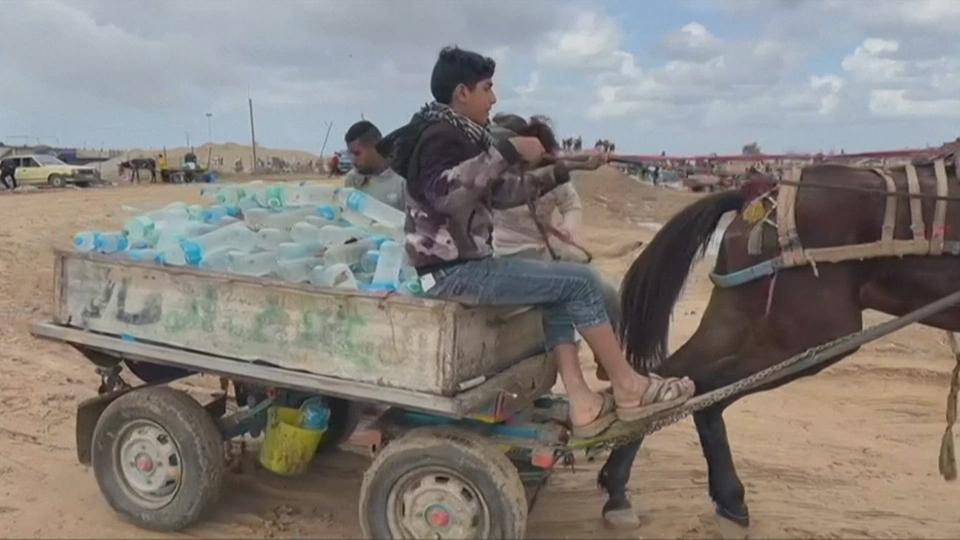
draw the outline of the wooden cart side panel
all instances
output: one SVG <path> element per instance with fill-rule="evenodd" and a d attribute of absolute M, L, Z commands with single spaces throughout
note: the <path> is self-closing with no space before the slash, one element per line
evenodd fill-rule
<path fill-rule="evenodd" d="M 53 308 L 53 317 L 56 322 L 60 324 L 65 324 L 68 316 L 66 307 L 65 290 L 67 283 L 64 264 L 65 256 L 60 253 L 55 253 L 54 259 Z"/>
<path fill-rule="evenodd" d="M 541 312 L 535 308 L 513 307 L 492 308 L 488 307 L 471 307 L 457 312 L 456 327 L 457 336 L 454 365 L 458 367 L 457 381 L 465 381 L 482 375 L 489 376 L 515 364 L 519 360 L 541 353 L 544 347 Z"/>
<path fill-rule="evenodd" d="M 285 287 L 249 280 L 141 265 L 124 264 L 87 257 L 66 256 L 62 278 L 68 285 L 62 298 L 62 324 L 118 336 L 124 336 L 247 361 L 262 361 L 279 366 L 340 378 L 439 394 L 446 393 L 456 384 L 444 374 L 443 328 L 453 326 L 448 304 L 440 302 L 391 302 L 390 298 L 340 294 L 295 287 Z"/>

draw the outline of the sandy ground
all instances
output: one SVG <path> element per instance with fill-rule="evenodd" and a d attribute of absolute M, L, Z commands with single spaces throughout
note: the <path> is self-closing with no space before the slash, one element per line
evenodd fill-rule
<path fill-rule="evenodd" d="M 738 402 L 726 415 L 736 463 L 747 489 L 753 520 L 751 537 L 959 537 L 960 523 L 956 511 L 960 488 L 938 478 L 937 460 L 950 358 L 940 333 L 915 326 L 874 344 L 820 376 Z M 121 205 L 153 207 L 173 200 L 198 200 L 196 186 L 144 186 L 0 195 L 0 276 L 0 442 L 0 535 L 11 537 L 156 537 L 118 519 L 102 499 L 91 471 L 76 462 L 73 439 L 75 405 L 95 393 L 98 381 L 91 364 L 67 347 L 31 338 L 28 323 L 50 317 L 53 245 L 66 243 L 75 230 L 117 224 Z M 655 435 L 644 447 L 635 467 L 632 485 L 643 526 L 638 531 L 615 532 L 604 530 L 599 511 L 604 499 L 594 483 L 600 463 L 579 462 L 575 470 L 555 473 L 530 517 L 529 536 L 547 538 L 600 538 L 716 537 L 720 531 L 707 495 L 706 472 L 691 420 Z M 251 454 L 241 472 L 229 473 L 223 502 L 203 523 L 174 537 L 356 537 L 358 533 L 356 498 L 367 457 L 342 451 L 319 460 L 308 476 L 283 480 L 253 466 Z M 587 207 L 586 239 L 599 251 L 651 236 L 643 223 L 661 221 L 691 199 L 691 195 L 643 187 L 609 171 L 580 181 Z M 675 314 L 674 347 L 693 333 L 708 298 L 709 287 L 701 266 Z M 633 257 L 629 254 L 598 261 L 601 271 L 617 279 Z M 192 389 L 203 392 L 204 381 L 198 381 Z"/>

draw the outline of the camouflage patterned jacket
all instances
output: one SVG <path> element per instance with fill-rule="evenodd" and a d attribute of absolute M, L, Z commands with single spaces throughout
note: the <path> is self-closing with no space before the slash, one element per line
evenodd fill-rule
<path fill-rule="evenodd" d="M 414 148 L 407 171 L 406 248 L 411 264 L 421 270 L 463 261 L 492 256 L 493 209 L 505 209 L 525 204 L 569 180 L 569 172 L 560 166 L 551 165 L 530 171 L 523 171 L 520 155 L 509 141 L 501 139 L 485 150 L 460 130 L 447 122 L 437 121 L 423 130 Z"/>

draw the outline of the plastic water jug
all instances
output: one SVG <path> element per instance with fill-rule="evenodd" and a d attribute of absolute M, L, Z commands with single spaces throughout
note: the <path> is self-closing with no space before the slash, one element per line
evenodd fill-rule
<path fill-rule="evenodd" d="M 162 261 L 162 251 L 157 249 L 131 249 L 120 253 L 124 256 L 124 257 L 132 261 L 139 262 L 153 263 Z"/>
<path fill-rule="evenodd" d="M 319 227 L 307 222 L 299 222 L 292 226 L 290 232 L 291 238 L 294 242 L 303 243 L 319 242 L 320 231 L 320 227 Z"/>
<path fill-rule="evenodd" d="M 277 254 L 278 260 L 290 260 L 304 258 L 320 257 L 325 252 L 326 248 L 321 242 L 286 242 L 277 245 Z"/>
<path fill-rule="evenodd" d="M 359 264 L 363 255 L 369 251 L 377 245 L 376 241 L 371 239 L 363 239 L 355 242 L 329 247 L 325 252 L 323 256 L 323 264 L 326 266 L 342 263 L 351 266 Z"/>
<path fill-rule="evenodd" d="M 213 250 L 205 255 L 207 256 L 200 262 L 199 267 L 206 270 L 222 272 L 228 271 L 229 255 L 233 253 L 241 254 L 243 252 L 227 249 Z"/>
<path fill-rule="evenodd" d="M 328 427 L 331 411 L 322 398 L 314 397 L 304 401 L 300 408 L 301 422 L 301 426 L 306 429 L 321 431 L 325 431 Z"/>
<path fill-rule="evenodd" d="M 228 271 L 235 273 L 254 276 L 264 276 L 274 271 L 276 267 L 276 258 L 274 252 L 245 253 L 233 251 L 227 255 L 227 267 Z"/>
<path fill-rule="evenodd" d="M 342 188 L 335 193 L 337 200 L 345 209 L 349 209 L 389 227 L 400 228 L 404 226 L 405 217 L 404 213 L 360 191 L 350 188 Z"/>
<path fill-rule="evenodd" d="M 256 234 L 248 228 L 244 222 L 238 222 L 193 238 L 181 240 L 180 245 L 183 250 L 184 256 L 188 264 L 197 265 L 203 260 L 205 253 L 218 249 L 232 249 L 249 252 L 255 248 L 257 240 Z"/>
<path fill-rule="evenodd" d="M 376 290 L 395 290 L 398 284 L 400 270 L 404 263 L 404 253 L 403 246 L 396 242 L 392 241 L 386 241 L 380 247 L 380 254 L 371 284 L 371 289 Z"/>
<path fill-rule="evenodd" d="M 95 237 L 95 250 L 100 253 L 109 254 L 124 250 L 128 247 L 128 241 L 125 235 L 119 232 L 109 232 L 107 233 L 98 233 Z"/>
<path fill-rule="evenodd" d="M 311 258 L 307 258 L 280 260 L 276 261 L 276 271 L 278 276 L 283 280 L 295 283 L 300 283 L 307 282 L 313 269 L 323 264 L 323 259 L 316 257 Z"/>
<path fill-rule="evenodd" d="M 372 275 L 375 271 L 380 254 L 379 250 L 369 250 L 361 257 L 359 266 L 362 272 L 370 274 L 372 280 Z"/>
<path fill-rule="evenodd" d="M 264 228 L 257 231 L 257 247 L 266 250 L 276 250 L 280 244 L 291 241 L 290 233 L 281 229 L 269 228 Z"/>
<path fill-rule="evenodd" d="M 352 272 L 348 266 L 344 264 L 336 264 L 329 267 L 317 267 L 311 272 L 309 281 L 316 286 L 356 290 L 358 287 L 356 280 Z"/>
<path fill-rule="evenodd" d="M 89 252 L 94 250 L 96 246 L 96 232 L 88 231 L 82 231 L 75 234 L 73 238 L 74 246 L 75 250 L 81 252 Z"/>
<path fill-rule="evenodd" d="M 324 205 L 335 203 L 335 197 L 336 187 L 316 184 L 305 183 L 290 191 L 290 204 L 297 205 L 317 204 Z"/>

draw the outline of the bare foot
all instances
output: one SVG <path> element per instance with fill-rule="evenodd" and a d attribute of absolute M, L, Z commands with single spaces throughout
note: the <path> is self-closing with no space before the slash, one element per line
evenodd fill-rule
<path fill-rule="evenodd" d="M 600 394 L 594 393 L 590 393 L 589 398 L 585 399 L 581 398 L 576 400 L 570 399 L 569 404 L 569 415 L 572 426 L 583 426 L 591 423 L 599 416 L 603 407 L 603 398 Z"/>

